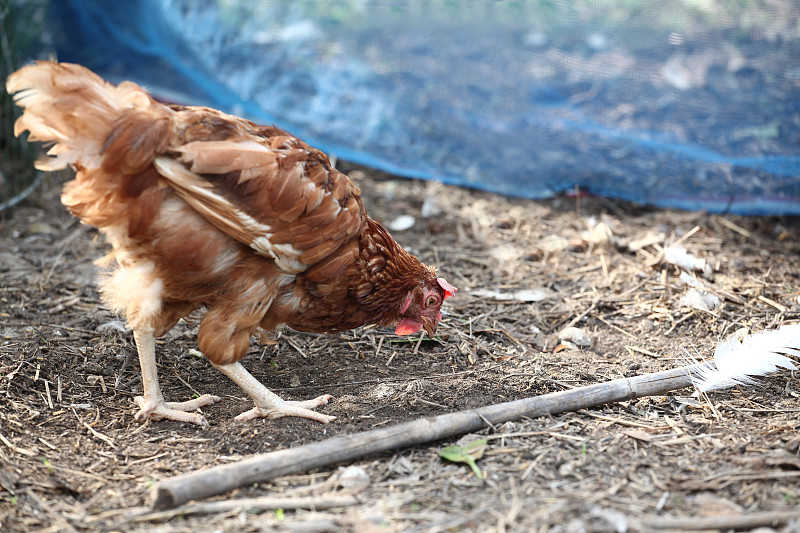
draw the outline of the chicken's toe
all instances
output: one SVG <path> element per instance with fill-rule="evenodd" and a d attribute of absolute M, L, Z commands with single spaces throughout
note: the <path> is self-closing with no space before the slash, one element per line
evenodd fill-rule
<path fill-rule="evenodd" d="M 250 410 L 240 414 L 234 419 L 241 422 L 253 420 L 257 418 L 279 418 L 289 416 L 306 418 L 327 424 L 336 419 L 336 417 L 323 414 L 312 410 L 318 406 L 327 404 L 332 397 L 331 395 L 323 395 L 311 400 L 301 401 L 281 401 L 277 404 L 264 407 L 257 406 Z"/>
<path fill-rule="evenodd" d="M 193 411 L 199 408 L 213 404 L 221 400 L 220 396 L 205 394 L 195 399 L 182 402 L 166 402 L 166 406 L 172 409 L 183 411 Z"/>
<path fill-rule="evenodd" d="M 198 398 L 184 402 L 166 402 L 139 396 L 133 399 L 140 409 L 135 416 L 136 421 L 142 423 L 149 419 L 156 420 L 165 419 L 191 423 L 205 427 L 209 426 L 208 422 L 202 414 L 189 412 L 187 411 L 194 411 L 200 407 L 212 404 L 220 399 L 219 397 L 210 395 L 203 395 Z"/>
<path fill-rule="evenodd" d="M 308 409 L 313 409 L 322 405 L 325 405 L 333 398 L 332 395 L 326 394 L 310 400 L 300 401 L 285 401 L 286 405 Z"/>

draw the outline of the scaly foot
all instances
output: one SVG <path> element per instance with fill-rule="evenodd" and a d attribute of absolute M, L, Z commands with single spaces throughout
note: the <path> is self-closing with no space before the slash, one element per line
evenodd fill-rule
<path fill-rule="evenodd" d="M 311 400 L 301 401 L 287 401 L 281 400 L 275 405 L 268 407 L 262 407 L 258 406 L 235 417 L 235 421 L 249 421 L 259 418 L 279 418 L 288 416 L 292 416 L 306 418 L 323 423 L 329 423 L 336 419 L 336 417 L 322 414 L 311 410 L 319 406 L 327 404 L 332 397 L 331 395 L 323 395 Z"/>
<path fill-rule="evenodd" d="M 167 402 L 150 399 L 140 396 L 134 398 L 135 403 L 139 406 L 140 410 L 135 416 L 136 421 L 142 423 L 149 419 L 156 420 L 165 419 L 191 423 L 206 427 L 209 425 L 204 416 L 198 413 L 189 412 L 214 403 L 220 401 L 220 397 L 212 395 L 206 394 L 194 399 L 183 402 Z"/>

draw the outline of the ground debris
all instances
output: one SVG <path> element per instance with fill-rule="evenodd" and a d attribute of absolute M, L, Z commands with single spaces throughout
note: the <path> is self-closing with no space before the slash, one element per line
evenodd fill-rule
<path fill-rule="evenodd" d="M 448 301 L 436 339 L 395 337 L 389 329 L 366 328 L 327 337 L 284 331 L 263 343 L 254 340 L 245 363 L 261 381 L 291 400 L 322 391 L 335 395 L 328 408 L 339 420 L 325 428 L 306 420 L 263 420 L 243 425 L 230 420 L 250 402 L 203 358 L 194 356 L 196 320 L 182 321 L 158 346 L 160 372 L 167 398 L 184 398 L 196 392 L 218 394 L 224 400 L 203 410 L 211 425 L 207 430 L 167 421 L 135 424 L 132 398 L 141 391 L 131 336 L 101 303 L 92 280 L 98 268 L 92 262 L 107 251 L 94 230 L 72 226 L 53 183 L 6 215 L 0 235 L 0 531 L 150 531 L 322 531 L 336 529 L 355 531 L 568 531 L 572 527 L 600 531 L 633 530 L 658 518 L 707 517 L 724 508 L 752 524 L 765 515 L 795 512 L 798 499 L 798 382 L 790 373 L 767 378 L 755 389 L 740 387 L 692 399 L 690 390 L 553 416 L 504 423 L 469 436 L 487 443 L 478 462 L 484 481 L 463 465 L 442 460 L 436 452 L 458 439 L 357 461 L 352 479 L 335 468 L 282 477 L 198 505 L 263 498 L 312 502 L 325 498 L 353 498 L 327 509 L 264 507 L 255 515 L 228 503 L 209 513 L 155 517 L 146 507 L 149 487 L 167 477 L 272 451 L 425 417 L 678 367 L 683 347 L 702 356 L 743 326 L 755 332 L 800 319 L 796 265 L 800 231 L 794 219 L 753 219 L 648 209 L 608 200 L 585 198 L 530 202 L 438 185 L 436 209 L 427 204 L 426 219 L 395 237 L 464 291 Z M 424 207 L 432 186 L 359 169 L 365 204 L 378 220 L 391 220 Z M 711 275 L 697 279 L 664 260 L 664 247 L 671 242 L 713 261 Z M 683 307 L 681 297 L 690 287 L 714 293 L 723 303 L 710 312 Z M 558 333 L 576 327 L 592 340 L 591 346 L 559 347 Z M 136 507 L 149 521 L 119 521 Z M 769 527 L 787 532 L 796 518 Z M 54 230 L 26 233 L 39 222 Z"/>

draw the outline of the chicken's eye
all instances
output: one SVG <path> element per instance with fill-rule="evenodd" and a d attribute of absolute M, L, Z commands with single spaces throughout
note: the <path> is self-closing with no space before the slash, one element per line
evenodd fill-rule
<path fill-rule="evenodd" d="M 438 298 L 434 296 L 429 296 L 426 302 L 426 307 L 432 307 L 438 304 Z"/>

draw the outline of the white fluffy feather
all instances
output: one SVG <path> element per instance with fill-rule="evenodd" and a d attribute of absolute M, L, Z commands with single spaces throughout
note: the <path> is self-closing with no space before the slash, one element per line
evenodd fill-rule
<path fill-rule="evenodd" d="M 751 384 L 755 382 L 754 377 L 763 376 L 784 369 L 793 370 L 797 368 L 792 357 L 800 357 L 800 324 L 783 325 L 778 330 L 770 330 L 745 336 L 741 341 L 735 336 L 719 344 L 716 348 L 713 361 L 696 364 L 690 371 L 694 385 L 700 392 L 730 387 L 740 384 Z M 687 352 L 687 357 L 692 358 Z"/>

